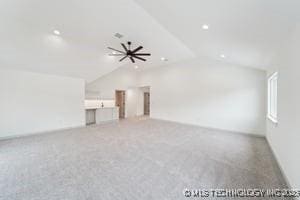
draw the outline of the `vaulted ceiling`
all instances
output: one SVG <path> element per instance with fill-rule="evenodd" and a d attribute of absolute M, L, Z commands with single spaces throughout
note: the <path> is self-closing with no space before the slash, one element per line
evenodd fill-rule
<path fill-rule="evenodd" d="M 174 35 L 196 54 L 202 56 L 224 60 L 220 57 L 223 53 L 226 57 L 225 61 L 240 65 L 258 68 L 265 69 L 270 65 L 271 61 L 280 47 L 282 42 L 288 37 L 295 24 L 300 21 L 300 0 L 196 0 L 189 0 L 185 1 L 175 0 L 162 0 L 156 1 L 134 0 L 141 6 L 167 29 L 170 33 Z M 202 24 L 206 24 L 210 27 L 207 31 L 203 31 Z"/>
<path fill-rule="evenodd" d="M 107 46 L 120 48 L 120 42 L 132 41 L 134 46 L 143 45 L 146 52 L 151 52 L 152 55 L 147 62 L 138 62 L 139 67 L 145 68 L 166 64 L 159 58 L 164 57 L 168 58 L 168 63 L 199 56 L 203 56 L 245 66 L 266 69 L 279 48 L 281 43 L 289 34 L 293 26 L 299 19 L 300 2 L 296 0 L 228 0 L 224 1 L 216 0 L 150 0 L 112 0 L 108 1 L 100 0 L 22 0 L 0 0 L 0 67 L 25 70 L 83 78 L 89 82 L 123 65 L 133 65 L 128 61 L 119 63 L 117 58 L 109 57 Z M 124 37 L 120 39 L 114 37 L 114 33 L 122 33 Z M 210 25 L 208 30 L 201 29 L 203 24 Z M 59 30 L 61 35 L 54 35 L 53 30 Z M 224 54 L 227 58 L 220 58 L 220 54 Z"/>

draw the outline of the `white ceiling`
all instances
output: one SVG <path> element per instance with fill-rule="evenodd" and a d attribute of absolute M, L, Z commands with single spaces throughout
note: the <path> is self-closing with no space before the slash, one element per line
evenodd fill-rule
<path fill-rule="evenodd" d="M 144 45 L 144 52 L 153 53 L 147 62 L 138 62 L 140 69 L 164 64 L 159 57 L 167 57 L 171 63 L 197 56 L 204 56 L 246 66 L 261 68 L 267 68 L 273 56 L 280 47 L 280 43 L 287 37 L 295 22 L 299 20 L 300 0 L 294 0 L 183 0 L 112 0 L 108 1 L 100 0 L 1 0 L 0 5 L 0 67 L 12 68 L 54 74 L 84 78 L 89 82 L 123 65 L 131 65 L 130 62 L 120 62 L 115 58 L 107 56 L 107 45 L 120 49 L 120 42 L 132 41 L 134 45 Z M 126 36 L 120 40 L 112 36 L 117 32 L 121 33 Z M 57 29 L 61 32 L 61 36 L 55 36 L 52 31 Z M 201 28 L 202 24 L 209 24 L 209 31 Z M 226 54 L 226 59 L 220 58 L 220 54 Z"/>
<path fill-rule="evenodd" d="M 166 57 L 173 61 L 185 59 L 194 55 L 187 47 L 168 32 L 148 14 L 135 3 L 130 0 L 57 0 L 0 0 L 0 66 L 60 75 L 64 75 L 84 78 L 89 82 L 113 70 L 122 65 L 131 63 L 129 62 L 119 62 L 118 59 L 108 56 L 109 51 L 106 47 L 110 46 L 121 50 L 120 42 L 132 41 L 134 46 L 144 45 L 143 52 L 153 53 L 148 62 L 136 61 L 140 68 L 149 66 L 162 64 L 161 57 Z M 121 40 L 113 36 L 117 32 L 122 33 L 125 37 Z M 59 37 L 52 34 L 55 29 L 59 30 L 61 34 Z"/>
<path fill-rule="evenodd" d="M 289 35 L 295 23 L 300 20 L 300 0 L 183 0 L 162 0 L 156 1 L 134 0 L 165 27 L 168 31 L 174 35 L 198 55 L 208 57 L 246 66 L 260 68 L 264 69 L 268 67 L 272 58 L 276 53 L 281 44 Z M 206 31 L 202 31 L 202 24 L 208 24 L 210 28 Z M 227 55 L 225 60 L 220 58 L 221 54 Z"/>

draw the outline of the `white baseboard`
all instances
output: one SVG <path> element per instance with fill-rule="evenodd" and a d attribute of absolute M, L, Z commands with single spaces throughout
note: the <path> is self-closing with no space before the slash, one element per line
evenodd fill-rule
<path fill-rule="evenodd" d="M 0 137 L 0 141 L 3 140 L 13 139 L 17 138 L 26 137 L 37 135 L 40 135 L 49 133 L 53 132 L 69 130 L 79 128 L 83 128 L 89 126 L 105 124 L 114 122 L 118 122 L 120 120 L 118 119 L 114 119 L 116 120 L 112 120 L 104 121 L 98 124 L 92 124 L 76 126 L 68 127 L 57 129 L 53 129 L 45 131 L 36 132 L 20 134 L 9 136 Z"/>
<path fill-rule="evenodd" d="M 238 131 L 224 129 L 212 127 L 197 125 L 197 124 L 181 122 L 180 121 L 170 120 L 162 119 L 158 118 L 150 117 L 152 119 L 164 121 L 169 122 L 177 123 L 181 124 L 186 125 L 194 126 L 207 129 L 210 130 L 220 131 L 232 133 L 241 135 L 257 137 L 264 138 L 266 138 L 266 136 L 264 135 L 253 133 Z"/>
<path fill-rule="evenodd" d="M 37 135 L 40 135 L 49 133 L 59 131 L 72 130 L 70 129 L 83 128 L 87 126 L 85 125 L 78 125 L 80 126 L 64 127 L 66 128 L 53 129 L 45 131 L 35 132 L 20 134 L 9 136 L 0 137 L 0 141 L 3 140 L 13 139 L 17 138 L 26 137 Z"/>
<path fill-rule="evenodd" d="M 118 119 L 114 119 L 112 120 L 100 121 L 100 122 L 92 124 L 90 125 L 100 125 L 110 123 L 117 122 L 120 120 Z"/>
<path fill-rule="evenodd" d="M 283 175 L 283 179 L 284 178 L 287 185 L 289 189 L 292 189 L 292 187 L 286 175 L 286 174 L 283 169 L 282 166 L 281 166 L 279 161 L 272 146 L 271 145 L 268 138 L 266 137 L 267 142 L 275 159 L 277 163 L 277 165 L 278 165 L 282 175 Z"/>

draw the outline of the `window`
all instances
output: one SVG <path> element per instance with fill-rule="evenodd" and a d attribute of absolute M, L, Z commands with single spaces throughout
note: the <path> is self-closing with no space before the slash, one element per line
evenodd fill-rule
<path fill-rule="evenodd" d="M 277 123 L 277 88 L 278 76 L 278 72 L 273 73 L 268 79 L 268 117 L 272 122 Z"/>

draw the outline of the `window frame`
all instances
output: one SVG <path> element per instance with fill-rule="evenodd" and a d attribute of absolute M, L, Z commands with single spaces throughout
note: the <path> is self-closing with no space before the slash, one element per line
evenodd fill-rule
<path fill-rule="evenodd" d="M 274 72 L 268 79 L 268 103 L 267 108 L 268 106 L 267 118 L 277 125 L 278 121 L 278 72 Z"/>

